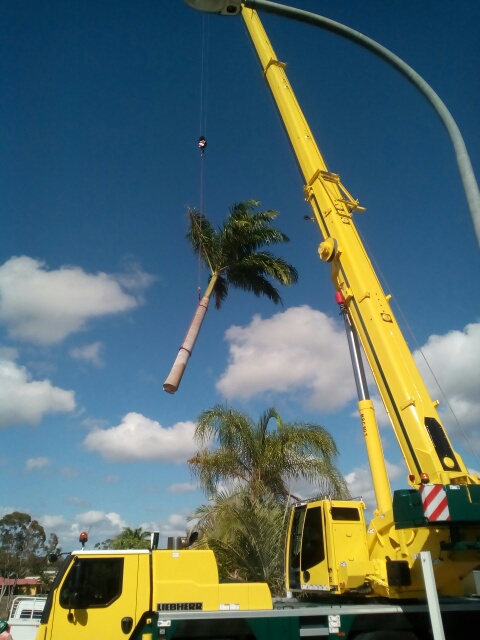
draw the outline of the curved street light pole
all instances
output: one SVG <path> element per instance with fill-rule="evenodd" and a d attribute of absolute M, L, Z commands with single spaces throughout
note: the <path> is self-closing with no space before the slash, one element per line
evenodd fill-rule
<path fill-rule="evenodd" d="M 186 3 L 200 10 L 234 15 L 241 10 L 241 6 L 295 20 L 319 27 L 343 37 L 365 48 L 381 58 L 402 74 L 423 94 L 433 107 L 446 129 L 453 145 L 460 174 L 478 243 L 480 247 L 480 193 L 463 137 L 454 119 L 441 99 L 425 80 L 412 68 L 392 52 L 372 39 L 353 29 L 335 21 L 313 13 L 266 0 L 195 0 L 185 0 Z"/>

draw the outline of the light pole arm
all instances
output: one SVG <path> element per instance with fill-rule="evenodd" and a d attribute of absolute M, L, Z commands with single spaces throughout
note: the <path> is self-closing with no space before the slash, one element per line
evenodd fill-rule
<path fill-rule="evenodd" d="M 459 170 L 479 246 L 480 246 L 480 193 L 463 137 L 454 119 L 441 99 L 427 82 L 412 68 L 392 52 L 372 39 L 353 29 L 330 19 L 307 11 L 265 0 L 244 0 L 243 5 L 248 8 L 292 19 L 319 27 L 341 36 L 367 49 L 387 62 L 403 75 L 427 98 L 445 127 L 453 144 Z"/>

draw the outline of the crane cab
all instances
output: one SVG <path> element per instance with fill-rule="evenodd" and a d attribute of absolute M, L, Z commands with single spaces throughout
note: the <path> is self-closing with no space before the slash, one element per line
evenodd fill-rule
<path fill-rule="evenodd" d="M 297 503 L 292 509 L 287 540 L 286 558 L 287 574 L 287 590 L 292 591 L 314 592 L 325 595 L 342 593 L 363 588 L 366 576 L 372 569 L 367 542 L 364 513 L 365 505 L 363 501 L 347 501 L 324 499 L 307 502 Z"/>

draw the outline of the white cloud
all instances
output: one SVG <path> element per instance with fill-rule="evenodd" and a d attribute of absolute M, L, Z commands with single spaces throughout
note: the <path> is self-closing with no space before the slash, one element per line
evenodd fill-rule
<path fill-rule="evenodd" d="M 69 355 L 74 359 L 83 360 L 92 364 L 97 367 L 101 367 L 104 364 L 100 354 L 103 348 L 103 346 L 101 342 L 98 341 L 93 343 L 85 345 L 82 347 L 75 347 L 69 350 Z"/>
<path fill-rule="evenodd" d="M 44 528 L 47 534 L 53 532 L 57 534 L 61 545 L 64 551 L 80 548 L 79 539 L 80 532 L 87 531 L 90 538 L 86 548 L 93 548 L 95 543 L 117 536 L 127 526 L 134 528 L 141 527 L 145 531 L 159 531 L 161 535 L 160 548 L 167 548 L 167 536 L 184 536 L 188 528 L 189 513 L 186 509 L 184 513 L 172 513 L 163 520 L 138 523 L 130 523 L 125 521 L 121 515 L 115 512 L 106 512 L 102 510 L 90 510 L 80 513 L 69 519 L 62 515 L 44 515 L 37 518 Z M 14 512 L 13 508 L 4 510 L 0 509 L 0 514 Z"/>
<path fill-rule="evenodd" d="M 104 511 L 98 510 L 89 510 L 89 511 L 78 514 L 75 519 L 78 524 L 84 527 L 87 526 L 92 526 L 104 520 L 106 515 Z"/>
<path fill-rule="evenodd" d="M 40 381 L 32 381 L 26 369 L 11 361 L 5 360 L 0 360 L 0 427 L 9 426 L 21 423 L 38 424 L 46 413 L 69 412 L 75 410 L 75 396 L 73 391 L 67 391 L 52 385 L 48 379 Z"/>
<path fill-rule="evenodd" d="M 365 467 L 356 467 L 349 473 L 345 477 L 350 493 L 353 498 L 362 498 L 366 505 L 368 513 L 366 515 L 367 519 L 373 512 L 376 507 L 376 501 L 371 472 L 369 466 Z M 387 472 L 393 493 L 395 481 L 402 480 L 401 484 L 407 486 L 407 470 L 404 463 L 396 464 L 386 461 Z"/>
<path fill-rule="evenodd" d="M 123 288 L 137 292 L 137 293 L 145 289 L 153 283 L 156 279 L 156 277 L 143 272 L 138 262 L 134 259 L 126 257 L 123 261 L 124 273 L 114 275 L 115 280 L 120 283 Z"/>
<path fill-rule="evenodd" d="M 0 346 L 0 360 L 9 360 L 14 361 L 18 359 L 18 351 L 16 348 L 4 346 Z"/>
<path fill-rule="evenodd" d="M 73 496 L 72 497 L 68 499 L 68 503 L 75 506 L 80 507 L 84 507 L 89 506 L 89 501 L 85 499 Z"/>
<path fill-rule="evenodd" d="M 113 475 L 108 475 L 103 478 L 103 482 L 107 483 L 108 484 L 114 484 L 119 482 L 120 481 L 120 477 L 112 474 Z"/>
<path fill-rule="evenodd" d="M 168 487 L 168 492 L 175 494 L 180 494 L 192 492 L 198 490 L 198 484 L 194 483 L 185 482 L 183 483 L 175 483 Z"/>
<path fill-rule="evenodd" d="M 78 477 L 78 476 L 80 472 L 78 468 L 74 467 L 65 466 L 60 469 L 60 473 L 64 476 L 70 478 Z"/>
<path fill-rule="evenodd" d="M 395 464 L 390 462 L 386 460 L 387 473 L 391 483 L 395 483 L 399 479 L 406 481 L 408 472 L 405 463 Z"/>
<path fill-rule="evenodd" d="M 330 411 L 341 407 L 355 396 L 354 382 L 343 324 L 307 306 L 293 307 L 266 320 L 256 315 L 247 327 L 231 326 L 224 335 L 229 343 L 230 354 L 228 367 L 217 382 L 217 388 L 225 397 L 249 399 L 264 392 L 301 394 L 309 408 Z"/>
<path fill-rule="evenodd" d="M 339 409 L 356 396 L 350 360 L 342 323 L 306 306 L 288 309 L 265 320 L 256 315 L 246 327 L 231 326 L 224 335 L 229 345 L 229 365 L 217 382 L 217 390 L 229 399 L 249 399 L 264 393 L 295 395 L 295 399 L 301 398 L 309 409 L 327 411 Z M 472 430 L 480 425 L 480 323 L 471 323 L 462 331 L 452 331 L 442 336 L 432 335 L 422 349 L 462 427 Z M 438 388 L 430 373 L 420 352 L 416 350 L 414 357 L 433 397 L 437 397 Z M 368 372 L 369 383 L 380 426 L 388 425 L 389 421 L 370 376 Z M 451 416 L 446 415 L 445 402 L 439 407 L 446 422 L 452 423 Z M 473 439 L 480 444 L 480 432 Z M 452 433 L 457 432 L 454 424 Z"/>
<path fill-rule="evenodd" d="M 57 530 L 66 526 L 67 522 L 64 516 L 58 515 L 44 515 L 38 520 L 44 528 L 50 532 L 55 532 L 58 536 Z"/>
<path fill-rule="evenodd" d="M 185 526 L 185 515 L 179 514 L 171 514 L 168 518 L 167 523 L 169 526 L 178 528 L 181 527 L 185 530 L 184 528 Z"/>
<path fill-rule="evenodd" d="M 389 417 L 382 400 L 378 392 L 372 376 L 370 370 L 366 370 L 367 382 L 371 396 L 370 396 L 373 403 L 376 421 L 379 428 L 391 427 L 392 424 Z M 358 405 L 357 408 L 348 415 L 358 421 L 359 416 Z"/>
<path fill-rule="evenodd" d="M 107 425 L 108 423 L 106 420 L 102 419 L 91 418 L 87 418 L 81 421 L 81 423 L 84 428 L 91 430 L 101 428 Z"/>
<path fill-rule="evenodd" d="M 119 514 L 115 512 L 107 512 L 100 510 L 89 510 L 78 514 L 72 518 L 68 519 L 62 515 L 44 515 L 39 517 L 38 520 L 45 530 L 47 534 L 54 532 L 59 538 L 61 547 L 66 550 L 77 549 L 80 547 L 79 538 L 80 533 L 84 531 L 88 532 L 91 542 L 87 543 L 88 548 L 92 548 L 95 541 L 102 541 L 108 538 L 112 538 L 119 534 L 127 524 Z"/>
<path fill-rule="evenodd" d="M 374 393 L 370 396 L 374 406 L 375 415 L 377 423 L 380 428 L 385 427 L 391 427 L 391 422 L 382 400 L 373 381 L 373 377 L 369 387 Z M 358 418 L 358 412 L 357 415 Z"/>
<path fill-rule="evenodd" d="M 166 548 L 167 544 L 167 538 L 170 537 L 184 536 L 189 528 L 190 519 L 189 515 L 186 511 L 185 513 L 174 513 L 169 515 L 166 520 L 145 522 L 140 525 L 143 530 L 152 532 L 157 530 L 160 534 L 160 543 L 159 548 Z"/>
<path fill-rule="evenodd" d="M 61 547 L 65 550 L 77 549 L 80 545 L 78 541 L 81 532 L 86 531 L 90 537 L 86 547 L 92 549 L 94 544 L 116 536 L 121 533 L 124 528 L 128 526 L 135 528 L 140 527 L 147 532 L 159 531 L 161 535 L 159 548 L 167 548 L 167 536 L 184 536 L 188 528 L 188 513 L 172 513 L 165 520 L 136 523 L 127 523 L 118 513 L 99 510 L 91 510 L 76 515 L 72 520 L 67 520 L 63 515 L 45 515 L 38 518 L 47 533 L 53 532 L 58 535 Z"/>
<path fill-rule="evenodd" d="M 26 460 L 25 467 L 28 472 L 35 469 L 41 469 L 46 467 L 50 465 L 51 461 L 46 457 L 38 457 L 34 458 L 30 458 Z"/>
<path fill-rule="evenodd" d="M 84 445 L 87 450 L 96 452 L 109 461 L 124 462 L 143 460 L 161 460 L 177 462 L 183 462 L 195 453 L 196 447 L 193 439 L 195 428 L 195 423 L 189 421 L 176 423 L 173 427 L 164 428 L 157 422 L 137 413 L 132 412 L 125 415 L 120 425 L 104 429 L 96 429 L 89 433 L 84 441 Z"/>
<path fill-rule="evenodd" d="M 438 385 L 439 384 L 456 416 L 461 425 L 467 429 L 477 428 L 475 440 L 479 440 L 478 426 L 480 425 L 480 395 L 479 391 L 480 371 L 480 323 L 473 323 L 466 326 L 463 331 L 454 330 L 442 336 L 432 335 L 424 346 L 419 350 L 415 351 L 414 356 L 421 372 L 433 396 L 439 393 Z M 453 422 L 446 409 L 442 408 L 442 399 L 440 395 L 442 415 L 447 423 Z M 425 363 L 425 358 L 436 375 L 437 384 Z M 455 433 L 455 427 L 452 423 L 452 433 Z"/>
<path fill-rule="evenodd" d="M 11 258 L 0 267 L 0 321 L 5 324 L 11 337 L 43 345 L 48 345 L 60 342 L 70 334 L 84 328 L 88 320 L 108 314 L 123 312 L 137 307 L 141 299 L 133 295 L 126 293 L 124 289 L 129 289 L 136 293 L 152 282 L 152 277 L 137 270 L 127 275 L 117 276 L 104 273 L 88 274 L 78 267 L 65 266 L 55 270 L 48 270 L 44 262 L 25 256 Z"/>
<path fill-rule="evenodd" d="M 345 477 L 352 498 L 357 498 L 361 497 L 367 505 L 367 508 L 373 510 L 375 507 L 376 502 L 373 487 L 371 474 L 369 469 L 362 467 L 355 467 L 352 472 L 348 473 Z"/>

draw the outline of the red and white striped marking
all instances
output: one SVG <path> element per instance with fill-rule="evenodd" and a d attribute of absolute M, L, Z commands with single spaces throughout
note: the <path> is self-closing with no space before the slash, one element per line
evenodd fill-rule
<path fill-rule="evenodd" d="M 429 522 L 442 521 L 446 521 L 450 520 L 447 497 L 443 485 L 428 484 L 420 486 L 420 491 L 422 498 L 424 513 Z"/>

